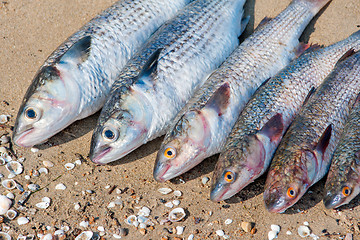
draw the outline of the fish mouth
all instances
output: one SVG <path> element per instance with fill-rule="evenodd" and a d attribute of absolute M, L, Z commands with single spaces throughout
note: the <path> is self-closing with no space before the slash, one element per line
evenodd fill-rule
<path fill-rule="evenodd" d="M 170 166 L 169 164 L 164 165 L 166 166 L 160 167 L 155 167 L 153 175 L 154 179 L 158 182 L 162 183 L 170 179 L 164 177 L 168 170 L 169 170 Z"/>
<path fill-rule="evenodd" d="M 341 195 L 334 195 L 336 196 L 330 195 L 326 195 L 323 200 L 323 202 L 325 206 L 325 208 L 330 209 L 336 208 L 342 205 L 342 201 L 343 202 L 341 197 L 339 196 Z"/>
<path fill-rule="evenodd" d="M 32 144 L 28 144 L 24 143 L 24 138 L 30 134 L 35 130 L 34 127 L 32 127 L 26 130 L 22 133 L 19 135 L 16 134 L 16 131 L 14 131 L 13 137 L 13 141 L 17 146 L 24 147 L 31 147 L 34 145 Z"/>
<path fill-rule="evenodd" d="M 283 197 L 279 197 L 276 193 L 277 193 L 276 190 L 271 193 L 268 192 L 268 190 L 266 190 L 263 196 L 266 210 L 271 213 L 281 213 L 285 212 L 286 209 L 290 207 L 289 205 L 285 203 L 285 199 Z"/>
<path fill-rule="evenodd" d="M 102 150 L 94 153 L 91 153 L 90 156 L 91 161 L 99 165 L 103 165 L 106 164 L 106 163 L 99 161 L 112 150 L 112 147 L 109 146 Z"/>

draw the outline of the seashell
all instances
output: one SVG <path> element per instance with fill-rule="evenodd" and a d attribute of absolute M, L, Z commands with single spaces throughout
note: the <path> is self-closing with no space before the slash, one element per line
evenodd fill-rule
<path fill-rule="evenodd" d="M 190 234 L 187 240 L 193 240 L 194 238 L 194 234 Z"/>
<path fill-rule="evenodd" d="M 140 223 L 139 226 L 139 228 L 144 229 L 148 226 L 144 223 Z"/>
<path fill-rule="evenodd" d="M 0 144 L 5 144 L 9 142 L 10 140 L 10 138 L 8 136 L 4 135 L 0 137 Z"/>
<path fill-rule="evenodd" d="M 202 180 L 202 184 L 206 185 L 205 184 L 209 181 L 209 178 L 207 177 L 203 177 Z"/>
<path fill-rule="evenodd" d="M 79 226 L 80 224 L 80 228 L 81 227 L 87 228 L 89 226 L 89 222 L 87 221 L 84 221 L 80 222 Z"/>
<path fill-rule="evenodd" d="M 6 195 L 6 197 L 8 197 L 10 199 L 14 199 L 15 197 L 15 196 L 12 192 L 8 192 Z"/>
<path fill-rule="evenodd" d="M 277 235 L 280 231 L 280 226 L 278 225 L 271 225 L 271 230 L 277 233 Z"/>
<path fill-rule="evenodd" d="M 143 208 L 139 211 L 138 215 L 148 217 L 150 214 L 151 210 L 147 207 L 141 207 Z"/>
<path fill-rule="evenodd" d="M 1 156 L 5 154 L 7 155 L 8 153 L 6 148 L 4 147 L 0 147 L 0 156 Z"/>
<path fill-rule="evenodd" d="M 277 239 L 277 233 L 276 232 L 272 230 L 273 231 L 269 231 L 268 235 L 268 239 L 271 240 L 275 239 L 276 237 Z"/>
<path fill-rule="evenodd" d="M 105 230 L 103 226 L 98 226 L 97 230 L 101 232 L 104 232 Z"/>
<path fill-rule="evenodd" d="M 288 235 L 292 235 L 292 232 L 288 230 L 286 233 Z"/>
<path fill-rule="evenodd" d="M 222 230 L 218 230 L 217 229 L 216 234 L 221 237 L 225 235 L 224 231 Z"/>
<path fill-rule="evenodd" d="M 302 237 L 304 238 L 305 237 L 309 236 L 311 232 L 310 228 L 306 226 L 300 226 L 298 229 L 298 234 Z"/>
<path fill-rule="evenodd" d="M 18 200 L 18 204 L 21 205 L 22 205 L 27 201 L 31 194 L 31 191 L 25 191 L 22 195 L 20 199 Z"/>
<path fill-rule="evenodd" d="M 81 159 L 80 161 L 79 159 L 75 161 L 74 164 L 77 165 L 81 165 L 82 164 Z"/>
<path fill-rule="evenodd" d="M 157 190 L 159 191 L 159 192 L 164 195 L 171 193 L 173 190 L 169 188 L 161 188 Z"/>
<path fill-rule="evenodd" d="M 4 124 L 8 122 L 8 117 L 10 116 L 6 115 L 0 115 L 0 124 Z"/>
<path fill-rule="evenodd" d="M 140 216 L 142 215 L 138 216 L 137 221 L 140 223 L 144 223 L 148 221 L 148 220 L 149 219 L 144 216 Z"/>
<path fill-rule="evenodd" d="M 16 161 L 11 161 L 6 164 L 6 167 L 9 172 L 14 174 L 17 175 L 21 174 L 23 171 L 23 166 L 20 162 Z"/>
<path fill-rule="evenodd" d="M 129 225 L 134 225 L 134 222 L 137 222 L 137 217 L 135 215 L 131 215 L 124 221 Z"/>
<path fill-rule="evenodd" d="M 173 200 L 172 203 L 176 206 L 178 206 L 180 203 L 180 201 L 178 200 Z"/>
<path fill-rule="evenodd" d="M 309 226 L 309 222 L 306 221 L 302 224 L 305 226 Z"/>
<path fill-rule="evenodd" d="M 29 223 L 29 219 L 25 217 L 19 217 L 17 220 L 18 225 L 23 225 Z"/>
<path fill-rule="evenodd" d="M 107 207 L 107 208 L 111 208 L 115 207 L 115 202 L 110 202 Z"/>
<path fill-rule="evenodd" d="M 11 179 L 15 177 L 16 175 L 14 173 L 10 173 L 8 176 L 9 179 Z"/>
<path fill-rule="evenodd" d="M 74 205 L 74 209 L 77 210 L 79 210 L 81 206 L 80 205 L 79 203 L 75 203 Z"/>
<path fill-rule="evenodd" d="M 7 197 L 3 195 L 0 195 L 0 215 L 4 215 L 10 208 L 12 204 L 12 201 Z"/>
<path fill-rule="evenodd" d="M 48 197 L 44 197 L 43 196 L 42 201 L 50 204 L 51 203 L 51 199 Z"/>
<path fill-rule="evenodd" d="M 46 202 L 38 202 L 40 203 L 36 203 L 35 206 L 41 209 L 47 209 L 50 205 L 50 203 Z"/>
<path fill-rule="evenodd" d="M 165 202 L 165 207 L 171 208 L 175 207 L 174 206 L 172 202 L 167 202 L 166 204 Z"/>
<path fill-rule="evenodd" d="M 27 180 L 30 180 L 31 179 L 30 175 L 26 175 L 23 177 Z"/>
<path fill-rule="evenodd" d="M 4 175 L 0 173 L 0 178 L 3 178 L 4 176 Z"/>
<path fill-rule="evenodd" d="M 65 166 L 66 170 L 72 170 L 75 166 L 75 164 L 71 163 L 67 163 L 63 166 Z"/>
<path fill-rule="evenodd" d="M 32 151 L 30 152 L 36 153 L 40 150 L 37 148 L 32 147 L 30 150 Z"/>
<path fill-rule="evenodd" d="M 232 219 L 226 219 L 224 223 L 227 225 L 231 224 L 233 221 Z"/>
<path fill-rule="evenodd" d="M 7 233 L 5 232 L 0 232 L 0 239 L 5 240 L 11 240 L 11 236 Z"/>
<path fill-rule="evenodd" d="M 7 161 L 5 157 L 1 155 L 0 158 L 0 166 L 1 166 L 5 165 Z"/>
<path fill-rule="evenodd" d="M 18 214 L 15 210 L 10 209 L 10 211 L 9 209 L 6 213 L 7 218 L 11 220 L 15 219 Z"/>
<path fill-rule="evenodd" d="M 54 163 L 50 161 L 46 160 L 44 162 L 43 160 L 43 165 L 46 167 L 53 167 L 54 165 Z"/>
<path fill-rule="evenodd" d="M 183 208 L 176 208 L 172 210 L 169 214 L 169 220 L 172 222 L 177 222 L 183 219 L 186 215 L 186 214 Z"/>
<path fill-rule="evenodd" d="M 24 157 L 20 157 L 19 159 L 18 157 L 18 161 L 21 163 L 23 163 L 26 159 Z"/>
<path fill-rule="evenodd" d="M 40 174 L 38 170 L 33 170 L 31 175 L 35 177 L 38 177 Z"/>
<path fill-rule="evenodd" d="M 90 240 L 93 236 L 93 232 L 91 231 L 84 231 L 78 235 L 75 239 L 76 240 Z"/>
<path fill-rule="evenodd" d="M 177 190 L 175 191 L 174 192 L 174 196 L 178 197 L 182 196 L 182 192 L 178 190 Z"/>
<path fill-rule="evenodd" d="M 56 190 L 65 190 L 67 188 L 64 184 L 60 183 L 61 184 L 57 184 L 55 187 Z"/>
<path fill-rule="evenodd" d="M 184 231 L 184 228 L 186 227 L 181 226 L 177 226 L 176 229 L 176 234 L 178 235 L 182 235 Z"/>
<path fill-rule="evenodd" d="M 30 191 L 34 192 L 39 190 L 40 188 L 41 187 L 37 184 L 29 184 L 27 187 Z"/>
<path fill-rule="evenodd" d="M 37 171 L 41 174 L 44 173 L 44 174 L 48 174 L 48 172 L 49 172 L 47 168 L 41 168 Z"/>

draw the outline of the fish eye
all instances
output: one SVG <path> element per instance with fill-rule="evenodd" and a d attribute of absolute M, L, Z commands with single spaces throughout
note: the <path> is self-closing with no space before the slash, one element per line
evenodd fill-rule
<path fill-rule="evenodd" d="M 32 107 L 28 107 L 28 109 L 27 107 L 24 113 L 26 118 L 30 120 L 34 120 L 38 118 L 38 114 L 36 110 Z"/>
<path fill-rule="evenodd" d="M 346 197 L 350 195 L 351 193 L 351 191 L 349 187 L 345 186 L 344 188 L 343 186 L 342 193 L 345 197 Z"/>
<path fill-rule="evenodd" d="M 296 196 L 296 192 L 294 188 L 293 187 L 289 187 L 291 188 L 288 188 L 287 192 L 287 196 L 291 198 L 294 198 Z"/>
<path fill-rule="evenodd" d="M 225 171 L 224 177 L 225 181 L 230 183 L 234 181 L 235 177 L 233 172 L 229 171 L 227 171 L 226 173 Z"/>
<path fill-rule="evenodd" d="M 166 150 L 165 148 L 164 155 L 165 157 L 169 159 L 171 159 L 175 157 L 176 155 L 176 150 L 174 148 L 170 147 L 169 146 Z"/>
<path fill-rule="evenodd" d="M 118 131 L 114 129 L 107 127 L 105 127 L 102 132 L 102 135 L 105 140 L 111 141 L 115 141 L 118 137 Z"/>

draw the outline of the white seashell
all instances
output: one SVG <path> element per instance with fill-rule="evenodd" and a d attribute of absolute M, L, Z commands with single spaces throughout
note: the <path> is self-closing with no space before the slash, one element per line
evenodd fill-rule
<path fill-rule="evenodd" d="M 75 166 L 75 164 L 71 163 L 67 163 L 63 166 L 65 166 L 66 170 L 72 170 Z"/>
<path fill-rule="evenodd" d="M 56 190 L 65 190 L 67 188 L 64 184 L 60 183 L 61 184 L 57 184 L 55 187 Z"/>
<path fill-rule="evenodd" d="M 298 229 L 298 234 L 302 237 L 304 238 L 305 237 L 309 236 L 311 232 L 310 228 L 306 226 L 300 226 Z"/>
<path fill-rule="evenodd" d="M 151 210 L 147 207 L 142 207 L 138 214 L 138 215 L 148 217 L 150 214 Z"/>
<path fill-rule="evenodd" d="M 104 232 L 105 230 L 103 226 L 98 226 L 97 230 L 101 232 Z"/>
<path fill-rule="evenodd" d="M 137 222 L 137 217 L 135 215 L 131 215 L 124 221 L 129 225 L 134 225 L 134 222 Z"/>
<path fill-rule="evenodd" d="M 80 161 L 79 159 L 75 161 L 74 164 L 77 165 L 81 165 L 82 164 L 81 159 Z"/>
<path fill-rule="evenodd" d="M 80 222 L 79 226 L 85 228 L 87 228 L 89 226 L 89 222 L 87 221 L 84 221 Z"/>
<path fill-rule="evenodd" d="M 138 227 L 140 223 L 138 221 L 134 221 L 133 223 L 133 227 L 134 226 L 137 228 Z"/>
<path fill-rule="evenodd" d="M 26 175 L 23 177 L 27 180 L 30 180 L 31 179 L 30 175 Z"/>
<path fill-rule="evenodd" d="M 182 192 L 178 190 L 177 190 L 175 191 L 174 192 L 174 196 L 178 197 L 182 196 Z"/>
<path fill-rule="evenodd" d="M 6 162 L 7 162 L 5 157 L 1 156 L 0 157 L 0 166 L 2 166 L 6 164 Z"/>
<path fill-rule="evenodd" d="M 74 205 L 74 209 L 77 210 L 79 210 L 81 206 L 80 205 L 79 203 L 75 203 Z"/>
<path fill-rule="evenodd" d="M 4 124 L 8 122 L 8 115 L 0 115 L 0 124 Z"/>
<path fill-rule="evenodd" d="M 21 174 L 23 171 L 23 166 L 20 162 L 16 161 L 11 161 L 6 164 L 6 167 L 9 172 L 14 174 L 17 175 Z"/>
<path fill-rule="evenodd" d="M 286 233 L 288 235 L 292 235 L 292 232 L 288 230 Z"/>
<path fill-rule="evenodd" d="M 10 199 L 14 199 L 15 197 L 15 195 L 11 192 L 10 192 L 6 194 L 6 198 L 7 197 Z"/>
<path fill-rule="evenodd" d="M 140 223 L 139 226 L 139 228 L 146 228 L 148 226 L 144 223 Z"/>
<path fill-rule="evenodd" d="M 111 208 L 115 207 L 116 203 L 115 205 L 115 202 L 110 202 L 107 207 L 107 208 Z"/>
<path fill-rule="evenodd" d="M 231 219 L 226 219 L 224 223 L 227 225 L 232 223 L 234 221 Z"/>
<path fill-rule="evenodd" d="M 32 151 L 30 152 L 36 153 L 40 150 L 37 148 L 32 147 L 30 150 Z"/>
<path fill-rule="evenodd" d="M 46 202 L 50 204 L 51 203 L 51 199 L 48 197 L 43 197 L 42 200 L 44 202 Z"/>
<path fill-rule="evenodd" d="M 43 165 L 46 167 L 53 167 L 54 165 L 54 163 L 50 161 L 46 160 L 44 162 L 43 160 Z"/>
<path fill-rule="evenodd" d="M 15 177 L 16 175 L 14 173 L 10 173 L 8 176 L 9 179 L 11 179 Z"/>
<path fill-rule="evenodd" d="M 205 185 L 209 180 L 209 178 L 207 177 L 203 177 L 202 179 L 202 183 Z"/>
<path fill-rule="evenodd" d="M 108 185 L 103 188 L 108 189 L 112 186 Z"/>
<path fill-rule="evenodd" d="M 160 192 L 160 193 L 165 195 L 168 194 L 173 191 L 172 189 L 168 188 L 161 188 L 157 190 Z"/>
<path fill-rule="evenodd" d="M 275 239 L 276 237 L 277 239 L 277 232 L 272 230 L 273 231 L 269 231 L 268 235 L 268 239 L 271 240 Z"/>
<path fill-rule="evenodd" d="M 193 240 L 194 238 L 194 234 L 190 234 L 188 238 L 186 239 L 189 240 Z"/>
<path fill-rule="evenodd" d="M 222 230 L 218 230 L 217 229 L 216 234 L 221 237 L 225 235 L 224 231 Z"/>
<path fill-rule="evenodd" d="M 11 220 L 15 219 L 18 214 L 15 210 L 10 209 L 10 211 L 9 209 L 6 213 L 7 218 Z"/>
<path fill-rule="evenodd" d="M 5 240 L 11 240 L 11 236 L 7 233 L 5 232 L 0 232 L 0 239 Z"/>
<path fill-rule="evenodd" d="M 37 184 L 30 184 L 26 187 L 31 191 L 34 192 L 40 189 L 40 186 Z"/>
<path fill-rule="evenodd" d="M 92 239 L 93 235 L 93 232 L 91 231 L 84 231 L 78 235 L 75 239 L 76 240 L 88 240 Z"/>
<path fill-rule="evenodd" d="M 172 203 L 176 206 L 178 206 L 180 203 L 180 201 L 178 200 L 173 200 Z"/>
<path fill-rule="evenodd" d="M 36 204 L 35 205 L 35 206 L 41 209 L 47 209 L 50 205 L 50 203 L 46 202 L 40 202 Z"/>
<path fill-rule="evenodd" d="M 280 231 L 280 226 L 278 225 L 271 225 L 271 230 L 277 233 L 277 235 Z"/>
<path fill-rule="evenodd" d="M 29 219 L 25 217 L 19 217 L 17 220 L 18 225 L 23 225 L 29 223 Z"/>
<path fill-rule="evenodd" d="M 0 215 L 4 215 L 10 208 L 12 204 L 12 201 L 7 197 L 3 195 L 0 195 Z"/>
<path fill-rule="evenodd" d="M 176 208 L 172 210 L 169 214 L 169 220 L 172 222 L 177 222 L 183 219 L 186 215 L 186 214 L 183 208 Z"/>
<path fill-rule="evenodd" d="M 176 234 L 178 235 L 182 235 L 184 231 L 184 228 L 186 227 L 181 226 L 177 226 L 176 229 Z"/>
<path fill-rule="evenodd" d="M 0 173 L 0 178 L 3 178 L 4 176 L 4 175 Z"/>
<path fill-rule="evenodd" d="M 44 173 L 44 174 L 48 174 L 49 172 L 47 168 L 41 168 L 37 171 L 41 174 Z"/>
<path fill-rule="evenodd" d="M 309 222 L 306 221 L 302 224 L 305 226 L 309 226 Z"/>
<path fill-rule="evenodd" d="M 117 234 L 113 234 L 113 237 L 116 239 L 121 239 L 122 237 L 122 236 Z"/>
<path fill-rule="evenodd" d="M 174 206 L 172 202 L 167 202 L 166 204 L 165 202 L 165 207 L 171 208 L 175 207 Z"/>
<path fill-rule="evenodd" d="M 0 156 L 7 155 L 8 153 L 7 149 L 5 147 L 1 146 L 0 149 Z"/>

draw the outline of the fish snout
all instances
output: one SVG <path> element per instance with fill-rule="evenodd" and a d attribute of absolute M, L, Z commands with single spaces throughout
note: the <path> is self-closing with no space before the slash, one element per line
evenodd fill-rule
<path fill-rule="evenodd" d="M 162 183 L 168 180 L 165 176 L 165 175 L 170 167 L 170 164 L 160 162 L 159 160 L 154 167 L 153 175 L 154 179 L 158 182 Z"/>
<path fill-rule="evenodd" d="M 90 150 L 89 156 L 90 160 L 96 164 L 101 165 L 103 165 L 107 163 L 107 162 L 104 158 L 111 150 L 112 148 L 109 146 L 105 145 L 98 148 L 93 148 L 93 146 Z"/>
<path fill-rule="evenodd" d="M 325 206 L 325 208 L 330 209 L 332 209 L 338 207 L 340 204 L 342 199 L 340 195 L 338 194 L 334 195 L 329 192 L 328 192 L 326 196 L 324 197 L 323 202 Z"/>
<path fill-rule="evenodd" d="M 15 129 L 13 133 L 12 138 L 13 142 L 18 146 L 23 147 L 31 147 L 35 145 L 32 141 L 32 137 L 28 137 L 29 134 L 30 136 L 32 132 L 33 133 L 35 129 L 32 127 L 22 131 L 16 128 Z"/>
<path fill-rule="evenodd" d="M 280 193 L 279 189 L 266 189 L 264 192 L 264 201 L 266 210 L 272 213 L 280 213 L 284 212 L 284 205 L 285 201 L 283 197 L 281 197 L 281 193 Z"/>

